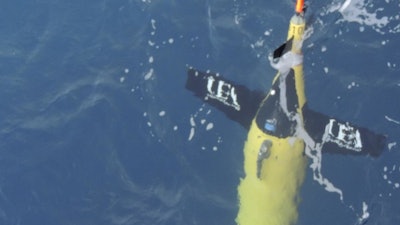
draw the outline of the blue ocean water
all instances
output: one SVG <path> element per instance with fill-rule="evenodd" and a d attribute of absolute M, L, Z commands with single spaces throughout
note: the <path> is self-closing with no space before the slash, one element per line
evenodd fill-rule
<path fill-rule="evenodd" d="M 288 21 L 293 13 L 293 1 L 182 0 L 168 1 L 155 0 L 51 1 L 2 0 L 0 14 L 0 224 L 233 224 L 238 209 L 236 188 L 242 175 L 243 145 L 247 132 L 216 110 L 206 105 L 185 89 L 186 70 L 190 66 L 219 73 L 252 89 L 267 90 L 275 73 L 266 58 L 286 37 Z M 397 98 L 400 92 L 399 65 L 399 3 L 393 0 L 379 1 L 369 0 L 335 1 L 308 1 L 307 19 L 309 27 L 304 45 L 306 94 L 312 109 L 367 127 L 388 137 L 387 146 L 382 156 L 377 159 L 342 155 L 323 155 L 322 174 L 344 193 L 343 203 L 335 193 L 330 193 L 313 180 L 311 168 L 302 189 L 298 224 L 400 224 L 400 194 L 400 156 L 398 144 L 400 137 L 400 102 Z M 370 215 L 364 220 L 358 221 L 366 212 Z"/>

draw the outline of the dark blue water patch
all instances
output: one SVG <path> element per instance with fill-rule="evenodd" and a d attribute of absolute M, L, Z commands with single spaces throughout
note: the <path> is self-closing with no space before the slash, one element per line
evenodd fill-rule
<path fill-rule="evenodd" d="M 368 223 L 373 224 L 378 224 L 389 225 L 398 223 L 399 220 L 400 222 L 400 216 L 395 211 L 399 209 L 398 205 L 396 201 L 392 201 L 392 200 L 397 197 L 393 196 L 391 197 L 375 198 L 370 201 L 370 212 L 371 216 L 368 220 Z"/>
<path fill-rule="evenodd" d="M 49 5 L 31 2 L 27 3 L 22 1 L 5 1 L 1 10 L 1 32 L 1 39 L 15 42 L 15 46 L 29 49 L 34 46 L 33 42 L 37 42 L 40 35 L 44 32 L 49 21 Z"/>
<path fill-rule="evenodd" d="M 110 182 L 107 167 L 108 158 L 112 152 L 119 148 L 118 140 L 132 140 L 121 134 L 125 128 L 135 127 L 131 118 L 141 118 L 128 112 L 120 118 L 114 114 L 118 108 L 113 107 L 117 105 L 125 104 L 126 98 L 121 102 L 115 95 L 115 102 L 102 98 L 91 107 L 81 112 L 75 107 L 76 112 L 66 112 L 64 106 L 68 107 L 75 102 L 63 99 L 53 104 L 47 112 L 50 118 L 58 114 L 63 114 L 70 118 L 60 123 L 56 121 L 48 127 L 44 124 L 46 130 L 41 130 L 42 126 L 26 128 L 22 127 L 13 129 L 8 135 L 3 136 L 3 143 L 5 147 L 2 152 L 2 172 L 2 187 L 6 217 L 3 221 L 23 220 L 31 220 L 31 225 L 47 219 L 55 221 L 71 221 L 62 218 L 64 214 L 74 214 L 71 202 L 79 203 L 90 191 L 99 192 L 108 186 Z M 85 92 L 76 92 L 75 100 L 86 100 Z M 52 215 L 44 219 L 40 219 L 46 212 Z M 51 210 L 47 208 L 50 204 L 52 206 Z M 61 116 L 59 120 L 65 120 Z M 44 123 L 50 123 L 44 119 Z M 76 113 L 75 117 L 70 115 Z M 25 123 L 29 121 L 21 121 Z"/>

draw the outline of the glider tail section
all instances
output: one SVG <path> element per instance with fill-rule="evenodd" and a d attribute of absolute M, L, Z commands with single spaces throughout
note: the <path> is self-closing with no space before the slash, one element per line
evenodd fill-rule
<path fill-rule="evenodd" d="M 186 88 L 194 93 L 194 95 L 221 111 L 230 119 L 239 123 L 245 128 L 249 130 L 251 123 L 257 112 L 266 94 L 259 91 L 252 91 L 242 85 L 238 85 L 216 74 L 207 72 L 202 72 L 192 68 L 188 70 L 188 78 L 186 84 Z M 365 128 L 360 127 L 314 111 L 308 108 L 307 103 L 302 109 L 305 129 L 312 139 L 317 143 L 323 144 L 322 153 L 331 153 L 361 155 L 369 155 L 373 157 L 378 157 L 383 151 L 386 140 L 384 135 L 377 134 Z"/>
<path fill-rule="evenodd" d="M 323 145 L 322 151 L 328 153 L 350 154 L 355 155 L 369 155 L 373 157 L 378 157 L 383 151 L 386 139 L 384 135 L 377 134 L 365 128 L 359 127 L 322 114 L 311 110 L 305 105 L 303 108 L 304 128 L 316 143 L 322 143 Z"/>

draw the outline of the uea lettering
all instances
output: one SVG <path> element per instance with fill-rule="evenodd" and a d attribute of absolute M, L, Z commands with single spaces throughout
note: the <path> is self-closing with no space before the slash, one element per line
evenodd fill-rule
<path fill-rule="evenodd" d="M 327 125 L 329 137 L 328 141 L 334 142 L 335 143 L 345 148 L 359 152 L 362 150 L 362 144 L 359 130 L 353 127 L 348 124 L 344 124 L 340 123 L 333 119 L 330 119 L 329 124 Z"/>
<path fill-rule="evenodd" d="M 230 84 L 226 82 L 221 80 L 216 80 L 214 77 L 210 76 L 206 79 L 208 79 L 207 84 L 207 97 L 217 100 L 229 106 L 234 108 L 235 110 L 240 111 L 240 106 L 237 100 L 237 95 L 235 89 L 235 87 Z"/>

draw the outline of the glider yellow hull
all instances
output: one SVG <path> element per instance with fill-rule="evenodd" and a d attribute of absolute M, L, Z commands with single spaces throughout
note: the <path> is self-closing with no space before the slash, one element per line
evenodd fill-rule
<path fill-rule="evenodd" d="M 303 15 L 303 0 L 298 0 L 296 8 L 296 14 L 291 18 L 288 33 L 287 41 L 273 51 L 271 59 L 271 66 L 279 72 L 273 80 L 271 89 L 268 94 L 250 90 L 242 85 L 237 85 L 230 81 L 210 72 L 202 72 L 192 68 L 188 69 L 188 79 L 185 86 L 198 97 L 220 110 L 231 119 L 240 124 L 249 131 L 244 148 L 244 167 L 245 177 L 241 179 L 238 189 L 239 209 L 236 221 L 238 225 L 295 225 L 298 219 L 297 207 L 300 201 L 299 197 L 300 189 L 305 177 L 307 158 L 305 154 L 305 145 L 320 154 L 323 145 L 325 152 L 360 155 L 379 156 L 384 148 L 385 136 L 376 134 L 364 128 L 359 128 L 331 117 L 311 110 L 306 105 L 303 70 L 303 60 L 301 48 L 305 29 L 305 21 Z M 318 167 L 314 172 L 314 178 L 328 190 L 339 193 L 342 199 L 341 191 L 333 186 L 330 182 L 323 177 Z M 320 162 L 320 155 L 307 154 L 313 161 L 312 167 Z"/>
<path fill-rule="evenodd" d="M 238 225 L 292 225 L 296 223 L 298 216 L 297 207 L 300 200 L 298 194 L 305 177 L 305 171 L 307 159 L 304 154 L 304 141 L 296 136 L 284 138 L 281 138 L 264 133 L 253 119 L 244 148 L 244 165 L 245 177 L 241 180 L 238 188 L 239 210 L 236 220 Z M 303 18 L 295 15 L 291 20 L 288 35 L 288 39 L 293 38 L 293 45 L 291 51 L 297 54 L 301 54 L 301 47 L 305 24 Z M 304 90 L 303 70 L 302 63 L 293 67 L 295 78 L 295 85 L 298 102 L 298 108 L 297 113 L 303 121 L 301 109 L 306 101 Z M 258 163 L 259 158 L 260 148 L 265 140 L 270 141 L 269 156 L 262 160 L 261 167 Z M 274 80 L 279 79 L 279 72 Z"/>
<path fill-rule="evenodd" d="M 244 149 L 245 159 L 244 164 L 244 168 L 246 175 L 241 181 L 238 190 L 240 209 L 236 221 L 238 225 L 289 225 L 294 224 L 297 220 L 297 206 L 299 202 L 299 190 L 303 182 L 305 175 L 306 158 L 303 154 L 304 150 L 304 144 L 303 140 L 295 138 L 289 138 L 281 139 L 268 135 L 262 132 L 253 121 Z M 271 148 L 269 157 L 263 161 L 260 178 L 257 175 L 257 159 L 260 146 L 266 138 L 273 143 Z"/>

